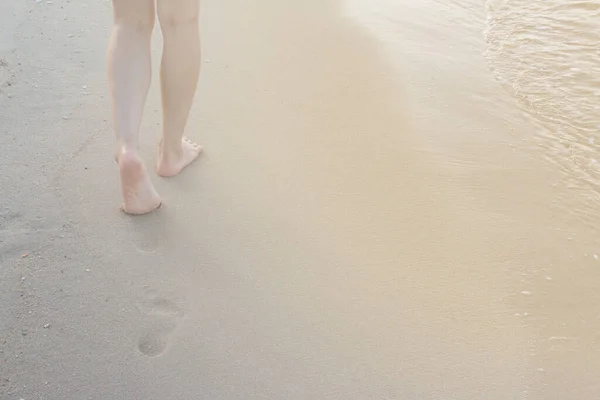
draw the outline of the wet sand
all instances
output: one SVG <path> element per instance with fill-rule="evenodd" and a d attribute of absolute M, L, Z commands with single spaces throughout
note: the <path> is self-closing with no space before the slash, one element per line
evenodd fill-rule
<path fill-rule="evenodd" d="M 588 200 L 594 196 L 589 186 L 573 186 L 567 170 L 546 160 L 537 137 L 545 127 L 527 115 L 494 75 L 485 56 L 485 10 L 467 2 L 399 1 L 391 14 L 356 1 L 252 2 L 204 2 L 202 20 L 204 70 L 187 134 L 206 148 L 199 161 L 174 180 L 153 179 L 166 204 L 154 214 L 134 219 L 119 212 L 118 172 L 112 158 L 113 140 L 106 83 L 104 53 L 110 25 L 110 3 L 8 1 L 0 7 L 0 39 L 2 88 L 0 248 L 0 399 L 584 399 L 597 395 L 600 269 L 598 231 Z M 158 29 L 153 43 L 155 76 L 142 128 L 141 147 L 148 166 L 153 164 L 160 127 L 160 102 L 157 75 L 161 43 Z"/>

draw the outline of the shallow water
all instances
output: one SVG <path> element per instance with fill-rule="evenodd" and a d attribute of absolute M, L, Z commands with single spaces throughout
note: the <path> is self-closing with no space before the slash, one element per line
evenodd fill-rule
<path fill-rule="evenodd" d="M 589 222 L 595 221 L 600 200 L 600 167 L 598 152 L 600 144 L 600 44 L 600 0 L 582 1 L 553 0 L 547 1 L 513 0 L 489 0 L 486 5 L 487 21 L 485 36 L 488 47 L 485 54 L 496 77 L 523 109 L 542 123 L 545 129 L 540 129 L 537 137 L 547 159 L 561 167 L 565 173 L 570 185 L 578 190 L 578 194 L 586 198 L 585 207 L 581 211 Z"/>
<path fill-rule="evenodd" d="M 434 2 L 445 8 L 446 16 L 443 20 L 432 18 L 422 5 L 406 1 L 376 0 L 347 0 L 346 13 L 357 20 L 386 46 L 388 54 L 400 61 L 405 51 L 426 52 L 445 52 L 440 43 L 451 49 L 462 46 L 462 52 L 478 52 L 483 54 L 493 75 L 523 112 L 532 117 L 539 124 L 529 138 L 536 146 L 536 157 L 542 157 L 559 167 L 563 174 L 556 177 L 557 181 L 569 187 L 570 193 L 557 199 L 563 204 L 563 211 L 576 217 L 591 227 L 595 227 L 597 211 L 600 207 L 600 97 L 600 24 L 600 0 L 570 1 L 490 0 L 484 3 L 470 0 L 457 0 L 449 2 Z M 491 111 L 511 120 L 511 104 L 507 105 L 502 96 L 488 93 L 479 100 L 488 103 Z M 408 48 L 398 48 L 408 40 L 399 26 L 415 31 L 427 32 L 428 40 Z M 478 48 L 477 41 L 485 42 L 485 48 Z M 576 193 L 577 201 L 570 194 Z"/>

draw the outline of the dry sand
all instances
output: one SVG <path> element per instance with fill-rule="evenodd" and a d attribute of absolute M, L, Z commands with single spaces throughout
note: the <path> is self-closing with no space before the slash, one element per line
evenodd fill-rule
<path fill-rule="evenodd" d="M 382 18 L 356 1 L 345 4 L 323 0 L 288 2 L 206 1 L 203 6 L 204 70 L 188 133 L 206 148 L 200 161 L 173 180 L 153 179 L 166 204 L 154 214 L 135 219 L 118 212 L 119 195 L 105 74 L 105 48 L 111 21 L 110 2 L 4 0 L 0 5 L 0 105 L 2 112 L 0 139 L 0 399 L 7 399 L 419 399 L 592 399 L 600 393 L 597 381 L 600 263 L 592 255 L 600 252 L 595 220 L 577 215 L 578 199 L 564 183 L 563 171 L 543 160 L 533 138 L 540 127 L 523 115 L 511 97 L 495 81 L 484 58 L 483 9 L 429 0 L 395 2 L 396 15 Z M 155 78 L 146 109 L 141 146 L 147 163 L 152 163 L 160 122 L 158 84 Z M 158 29 L 153 46 L 156 67 L 161 53 Z"/>

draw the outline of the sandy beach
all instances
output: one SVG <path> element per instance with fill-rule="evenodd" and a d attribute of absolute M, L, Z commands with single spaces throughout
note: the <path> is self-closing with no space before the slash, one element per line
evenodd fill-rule
<path fill-rule="evenodd" d="M 156 213 L 134 218 L 119 211 L 120 197 L 106 75 L 105 50 L 112 22 L 110 2 L 2 0 L 0 16 L 0 400 L 134 399 L 336 399 L 579 400 L 599 397 L 600 281 L 600 190 L 593 138 L 568 118 L 599 126 L 574 111 L 560 123 L 572 127 L 555 144 L 557 104 L 534 101 L 548 98 L 531 77 L 519 86 L 509 79 L 524 76 L 499 57 L 512 52 L 501 42 L 505 0 L 490 1 L 487 8 L 475 0 L 434 1 L 305 0 L 296 2 L 205 1 L 202 6 L 203 71 L 187 134 L 206 149 L 196 163 L 174 179 L 151 178 L 166 202 Z M 154 165 L 161 121 L 158 70 L 162 43 L 158 26 L 153 41 L 153 81 L 142 126 L 141 152 L 148 166 Z M 537 114 L 525 108 L 534 103 Z"/>

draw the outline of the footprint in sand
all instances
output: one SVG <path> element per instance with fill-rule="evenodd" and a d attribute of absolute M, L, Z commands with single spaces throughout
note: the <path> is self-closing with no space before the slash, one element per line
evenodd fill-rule
<path fill-rule="evenodd" d="M 173 302 L 167 299 L 157 297 L 149 300 L 141 304 L 140 311 L 146 315 L 152 318 L 151 327 L 140 336 L 138 343 L 138 350 L 143 354 L 150 357 L 155 357 L 164 353 L 168 346 L 170 336 L 177 327 L 184 314 L 182 310 Z"/>
<path fill-rule="evenodd" d="M 136 249 L 141 253 L 155 253 L 161 244 L 165 242 L 166 235 L 165 230 L 165 221 L 163 213 L 165 207 L 160 207 L 156 212 L 131 218 L 128 219 L 131 231 L 135 239 L 134 244 Z"/>

